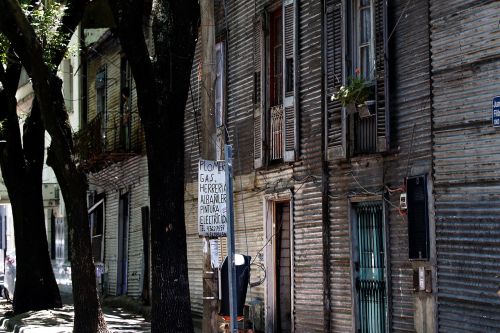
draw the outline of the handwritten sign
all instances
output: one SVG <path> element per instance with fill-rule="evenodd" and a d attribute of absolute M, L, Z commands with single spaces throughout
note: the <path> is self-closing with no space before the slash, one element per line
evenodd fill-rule
<path fill-rule="evenodd" d="M 200 236 L 217 237 L 226 236 L 227 229 L 226 214 L 226 200 L 227 196 L 226 192 L 225 175 L 225 161 L 219 161 L 199 160 L 198 185 L 198 231 Z"/>

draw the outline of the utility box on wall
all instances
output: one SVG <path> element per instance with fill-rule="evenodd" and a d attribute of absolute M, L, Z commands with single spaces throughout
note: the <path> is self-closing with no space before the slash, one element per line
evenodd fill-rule
<path fill-rule="evenodd" d="M 429 246 L 429 220 L 428 211 L 427 188 L 427 178 L 426 174 L 421 176 L 411 177 L 407 178 L 407 198 L 408 230 L 409 260 L 428 260 L 430 255 Z"/>

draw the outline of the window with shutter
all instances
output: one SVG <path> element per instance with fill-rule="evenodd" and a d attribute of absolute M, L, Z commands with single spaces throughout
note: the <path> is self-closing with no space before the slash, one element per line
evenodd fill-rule
<path fill-rule="evenodd" d="M 269 128 L 269 159 L 270 163 L 282 161 L 283 157 L 283 70 L 283 36 L 282 13 L 282 9 L 278 8 L 270 14 L 269 22 L 270 24 L 269 67 L 269 72 L 270 90 L 269 94 L 270 110 L 268 117 L 270 125 Z"/>
<path fill-rule="evenodd" d="M 374 106 L 374 112 L 367 114 L 356 112 L 348 114 L 347 110 L 337 101 L 328 98 L 327 110 L 328 114 L 329 160 L 344 158 L 350 155 L 384 152 L 388 149 L 389 135 L 387 89 L 386 75 L 388 70 L 386 46 L 386 2 L 382 0 L 328 0 L 327 4 L 326 17 L 327 79 L 327 91 L 330 96 L 341 88 L 340 86 L 349 84 L 353 77 L 361 77 L 370 90 L 369 103 Z"/>
<path fill-rule="evenodd" d="M 290 162 L 297 160 L 298 144 L 298 98 L 296 97 L 298 92 L 297 85 L 297 73 L 298 53 L 297 49 L 298 27 L 297 18 L 298 20 L 296 1 L 287 0 L 283 2 L 283 45 L 284 43 L 283 60 L 284 98 L 283 102 L 284 110 L 283 131 L 284 135 L 283 146 L 283 161 Z"/>
<path fill-rule="evenodd" d="M 297 9 L 294 0 L 285 0 L 280 7 L 260 17 L 254 26 L 254 39 L 255 43 L 254 52 L 254 148 L 255 168 L 261 167 L 266 163 L 292 162 L 296 160 L 298 147 L 297 102 L 296 96 L 297 90 L 297 42 L 297 17 L 296 13 Z M 268 45 L 267 49 L 264 30 L 265 22 L 268 22 L 269 32 Z"/>
<path fill-rule="evenodd" d="M 261 168 L 264 164 L 265 159 L 264 152 L 264 122 L 263 111 L 265 108 L 264 89 L 265 85 L 264 77 L 265 61 L 264 54 L 265 44 L 264 31 L 265 17 L 261 15 L 254 23 L 253 36 L 254 40 L 253 55 L 254 79 L 254 91 L 253 95 L 254 109 L 254 166 L 256 169 Z"/>
<path fill-rule="evenodd" d="M 94 203 L 92 207 L 89 208 L 89 223 L 91 234 L 92 254 L 95 262 L 102 262 L 103 237 L 104 225 L 104 203 L 105 195 L 101 194 L 95 197 L 96 203 Z"/>
<path fill-rule="evenodd" d="M 107 119 L 107 78 L 106 67 L 102 67 L 96 75 L 95 83 L 96 95 L 96 109 L 97 113 L 96 117 L 100 118 L 101 124 L 101 136 L 104 142 L 106 137 Z"/>

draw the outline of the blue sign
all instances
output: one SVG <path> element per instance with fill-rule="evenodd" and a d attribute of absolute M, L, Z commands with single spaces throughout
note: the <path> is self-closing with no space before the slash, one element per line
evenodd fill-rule
<path fill-rule="evenodd" d="M 497 96 L 493 98 L 492 109 L 492 122 L 494 127 L 500 127 L 500 96 Z"/>

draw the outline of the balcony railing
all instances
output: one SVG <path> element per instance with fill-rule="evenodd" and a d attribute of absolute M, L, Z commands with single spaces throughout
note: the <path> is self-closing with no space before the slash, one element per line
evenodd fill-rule
<path fill-rule="evenodd" d="M 377 126 L 376 117 L 374 116 L 363 118 L 360 117 L 358 113 L 352 115 L 354 119 L 354 135 L 353 140 L 354 150 L 354 154 L 363 154 L 374 153 L 376 150 L 376 144 Z"/>
<path fill-rule="evenodd" d="M 141 154 L 144 149 L 144 141 L 142 129 L 138 116 L 129 113 L 125 114 L 106 115 L 101 113 L 94 118 L 81 130 L 74 134 L 75 156 L 81 166 L 88 169 L 98 167 L 103 162 L 111 160 L 115 162 L 129 157 L 130 155 Z"/>
<path fill-rule="evenodd" d="M 282 105 L 278 105 L 271 108 L 270 113 L 271 117 L 270 126 L 270 157 L 271 161 L 283 159 L 283 107 Z"/>

